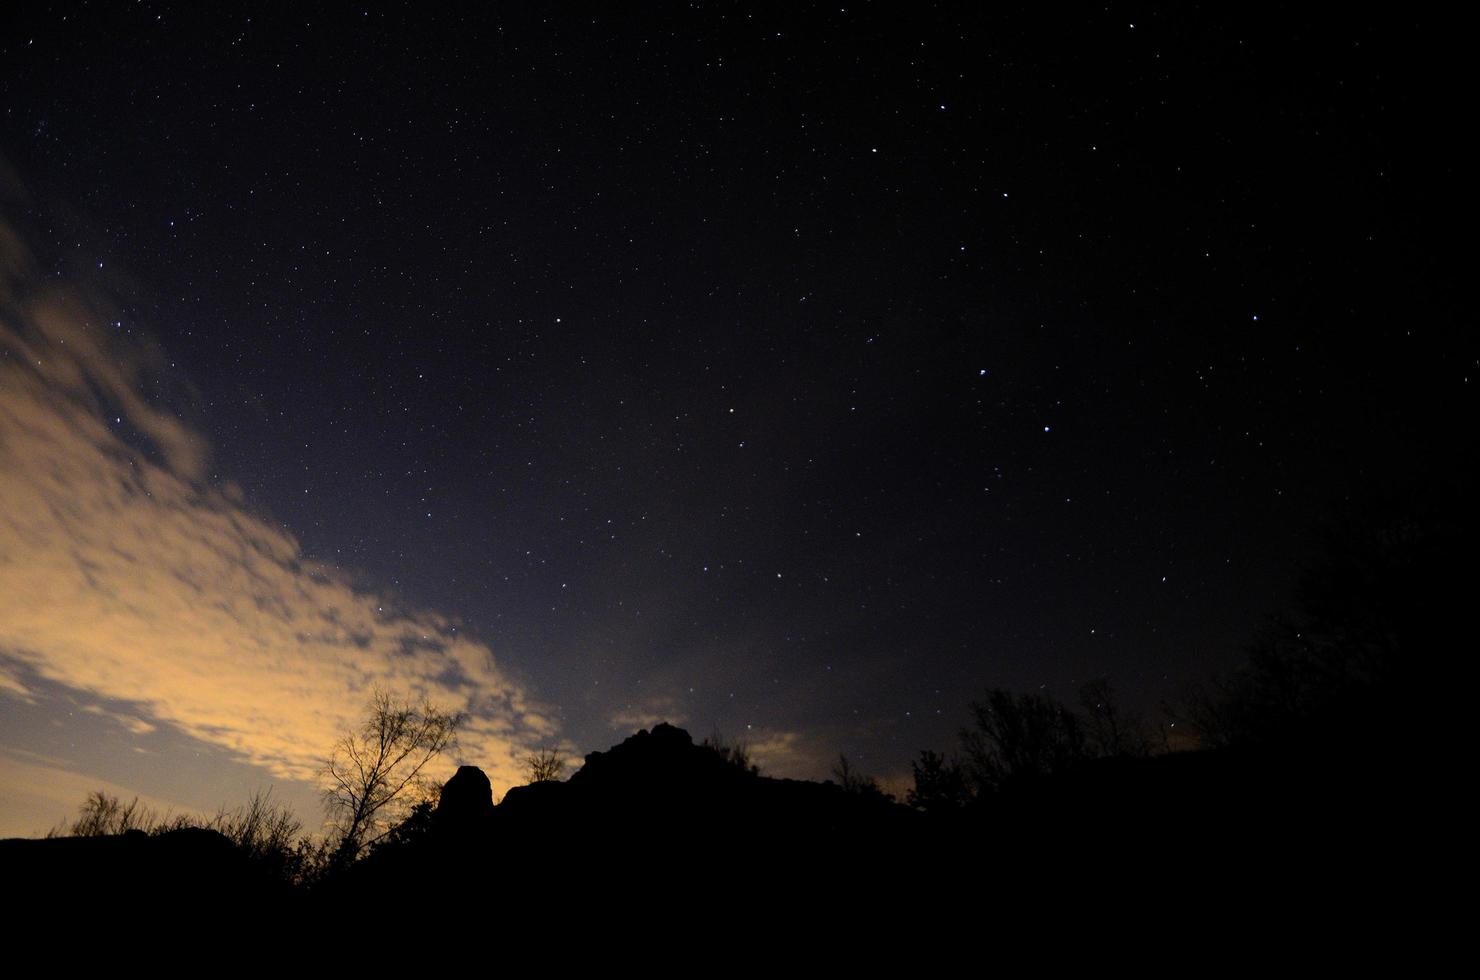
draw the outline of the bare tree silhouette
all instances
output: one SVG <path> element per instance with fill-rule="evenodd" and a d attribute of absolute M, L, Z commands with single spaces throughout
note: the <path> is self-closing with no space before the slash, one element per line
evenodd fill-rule
<path fill-rule="evenodd" d="M 1071 711 L 1049 696 L 1040 693 L 1018 694 L 999 688 L 987 690 L 986 700 L 970 704 L 975 726 L 962 731 L 961 738 L 969 763 L 970 774 L 979 791 L 996 791 L 1010 782 L 1035 779 L 1061 772 L 1087 758 L 1089 754 L 1081 720 Z"/>
<path fill-rule="evenodd" d="M 1109 679 L 1099 678 L 1081 685 L 1078 694 L 1082 713 L 1084 733 L 1090 754 L 1099 757 L 1143 757 L 1151 754 L 1153 743 L 1148 727 L 1139 715 L 1121 707 Z"/>
<path fill-rule="evenodd" d="M 372 693 L 367 720 L 358 730 L 344 733 L 323 768 L 325 808 L 334 827 L 339 861 L 352 862 L 364 848 L 396 824 L 406 808 L 423 769 L 452 744 L 464 715 L 447 713 L 425 699 L 418 704 L 393 698 L 389 693 L 378 688 Z"/>
<path fill-rule="evenodd" d="M 530 783 L 558 781 L 564 771 L 567 761 L 559 749 L 545 748 L 526 755 L 521 764 Z"/>

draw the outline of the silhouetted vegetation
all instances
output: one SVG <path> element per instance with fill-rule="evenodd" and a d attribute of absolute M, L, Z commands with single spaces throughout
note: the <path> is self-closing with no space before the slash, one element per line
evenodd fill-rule
<path fill-rule="evenodd" d="M 1108 681 L 1099 678 L 1084 685 L 1079 692 L 1080 713 L 1042 692 L 1016 693 L 1000 688 L 989 688 L 982 699 L 969 705 L 974 725 L 961 730 L 959 737 L 964 762 L 949 760 L 942 754 L 927 749 L 911 764 L 914 785 L 907 795 L 908 805 L 928 813 L 953 812 L 999 792 L 1066 773 L 1094 759 L 1143 758 L 1152 754 L 1153 744 L 1148 727 L 1140 717 L 1121 708 Z"/>
<path fill-rule="evenodd" d="M 50 830 L 46 838 L 96 838 L 135 834 L 156 837 L 180 831 L 203 830 L 220 834 L 259 871 L 280 882 L 299 885 L 316 879 L 324 872 L 330 850 L 326 843 L 303 834 L 302 824 L 289 807 L 273 802 L 270 790 L 255 792 L 245 805 L 232 809 L 222 807 L 214 816 L 204 817 L 188 814 L 158 814 L 135 798 L 127 802 L 103 791 L 93 791 L 79 807 L 77 817 Z"/>
<path fill-rule="evenodd" d="M 847 759 L 846 755 L 840 753 L 838 761 L 832 771 L 835 782 L 843 791 L 851 795 L 880 800 L 892 800 L 892 797 L 881 788 L 875 777 L 862 773 Z"/>
<path fill-rule="evenodd" d="M 906 802 L 909 806 L 927 813 L 936 814 L 959 811 L 971 801 L 971 793 L 965 772 L 959 763 L 931 750 L 922 750 L 918 759 L 912 762 L 913 788 L 907 792 Z"/>
<path fill-rule="evenodd" d="M 566 766 L 566 761 L 562 753 L 557 749 L 541 749 L 525 756 L 522 765 L 529 783 L 556 781 L 560 778 Z"/>
<path fill-rule="evenodd" d="M 1432 723 L 1429 697 L 1421 693 L 1433 684 L 1432 668 L 1462 633 L 1459 617 L 1469 604 L 1463 583 L 1474 578 L 1465 568 L 1473 553 L 1474 535 L 1462 503 L 1446 502 L 1437 494 L 1424 500 L 1386 501 L 1326 525 L 1319 534 L 1318 557 L 1302 575 L 1294 607 L 1262 629 L 1250 644 L 1246 662 L 1237 669 L 1193 687 L 1171 711 L 1207 747 L 1285 747 L 1295 744 L 1344 744 L 1376 738 L 1391 745 L 1411 740 Z"/>
<path fill-rule="evenodd" d="M 1144 757 L 1151 754 L 1155 743 L 1150 728 L 1140 715 L 1123 709 L 1117 701 L 1116 693 L 1107 679 L 1100 678 L 1084 684 L 1078 692 L 1083 721 L 1082 726 L 1087 749 L 1092 756 L 1103 758 L 1128 757 Z"/>
<path fill-rule="evenodd" d="M 101 791 L 93 791 L 79 807 L 78 816 L 70 822 L 64 822 L 48 832 L 47 837 L 91 837 L 115 835 L 137 830 L 147 833 L 160 831 L 165 821 L 135 798 L 125 804 L 119 798 Z"/>
<path fill-rule="evenodd" d="M 415 844 L 423 840 L 432 832 L 437 804 L 426 799 L 413 805 L 405 818 L 394 826 L 386 833 L 369 845 L 372 851 L 390 850 Z"/>
<path fill-rule="evenodd" d="M 984 700 L 970 704 L 975 727 L 963 730 L 961 739 L 971 778 L 980 791 L 989 792 L 999 790 L 1012 781 L 1038 779 L 1062 772 L 1089 757 L 1081 720 L 1071 711 L 1050 697 L 1040 693 L 1014 694 L 1004 689 L 989 689 Z"/>
<path fill-rule="evenodd" d="M 362 728 L 343 734 L 322 771 L 328 785 L 324 792 L 325 807 L 334 828 L 336 860 L 348 864 L 358 857 L 363 848 L 404 820 L 416 802 L 407 791 L 414 791 L 424 768 L 452 744 L 463 716 L 447 713 L 425 700 L 418 704 L 394 699 L 388 692 L 374 690 Z"/>
<path fill-rule="evenodd" d="M 743 740 L 730 741 L 723 734 L 716 730 L 703 740 L 701 747 L 710 751 L 727 764 L 745 773 L 752 775 L 760 775 L 761 769 L 752 760 L 749 747 Z"/>

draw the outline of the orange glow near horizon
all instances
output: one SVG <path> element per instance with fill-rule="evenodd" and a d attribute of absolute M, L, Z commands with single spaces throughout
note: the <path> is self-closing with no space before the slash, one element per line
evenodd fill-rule
<path fill-rule="evenodd" d="M 482 766 L 499 789 L 521 781 L 517 761 L 532 745 L 547 744 L 557 735 L 552 715 L 496 664 L 491 650 L 433 611 L 406 611 L 388 599 L 355 588 L 340 569 L 306 558 L 292 534 L 251 509 L 239 489 L 210 475 L 207 439 L 143 394 L 161 359 L 106 328 L 112 321 L 96 304 L 62 291 L 29 296 L 25 254 L 7 229 L 0 230 L 0 445 L 0 697 L 29 698 L 25 683 L 4 663 L 20 664 L 49 682 L 139 707 L 124 723 L 135 733 L 166 725 L 285 779 L 310 781 L 337 733 L 361 719 L 372 684 L 470 713 L 456 757 Z"/>

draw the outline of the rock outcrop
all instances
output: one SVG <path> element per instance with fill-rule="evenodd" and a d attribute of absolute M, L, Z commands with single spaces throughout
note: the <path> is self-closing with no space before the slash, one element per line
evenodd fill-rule
<path fill-rule="evenodd" d="M 477 766 L 463 765 L 443 787 L 434 816 L 440 826 L 457 831 L 464 831 L 486 825 L 494 813 L 491 783 L 485 773 Z"/>

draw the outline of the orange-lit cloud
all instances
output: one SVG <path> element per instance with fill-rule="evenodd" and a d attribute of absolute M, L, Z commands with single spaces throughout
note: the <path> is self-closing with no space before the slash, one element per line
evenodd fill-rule
<path fill-rule="evenodd" d="M 291 533 L 253 512 L 234 488 L 209 481 L 207 439 L 146 395 L 159 359 L 108 329 L 112 319 L 94 302 L 54 288 L 35 292 L 16 237 L 0 223 L 0 654 L 22 662 L 45 680 L 141 707 L 123 723 L 138 734 L 163 724 L 234 753 L 280 778 L 310 780 L 339 731 L 361 719 L 372 685 L 470 713 L 458 756 L 483 766 L 498 787 L 522 781 L 516 761 L 531 745 L 548 743 L 557 731 L 551 715 L 497 664 L 489 648 L 434 611 L 408 611 L 354 587 L 337 568 L 305 558 Z M 0 697 L 30 697 L 22 681 L 0 670 Z"/>
<path fill-rule="evenodd" d="M 20 679 L 4 663 L 0 663 L 0 692 L 4 692 L 15 698 L 28 703 L 34 703 L 35 699 L 32 693 Z"/>
<path fill-rule="evenodd" d="M 819 759 L 826 758 L 828 750 L 821 748 L 799 732 L 767 729 L 746 732 L 744 740 L 751 758 L 767 775 L 794 778 L 821 778 Z"/>

